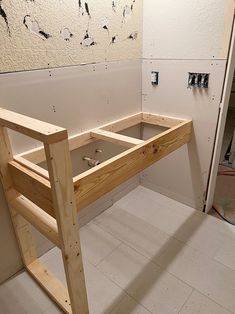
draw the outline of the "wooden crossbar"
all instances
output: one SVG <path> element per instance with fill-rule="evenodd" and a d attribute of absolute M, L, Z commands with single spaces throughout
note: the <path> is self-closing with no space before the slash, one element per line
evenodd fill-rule
<path fill-rule="evenodd" d="M 35 280 L 47 293 L 54 302 L 67 314 L 72 314 L 72 312 L 69 294 L 67 289 L 61 282 L 61 281 L 56 278 L 53 273 L 49 271 L 45 265 L 39 260 L 38 259 L 26 266 L 26 269 Z M 82 314 L 86 312 L 84 312 L 75 312 L 75 314 Z"/>
<path fill-rule="evenodd" d="M 75 135 L 68 139 L 67 130 L 2 109 L 0 109 L 0 177 L 2 182 L 25 267 L 31 275 L 65 313 L 76 314 L 88 314 L 89 312 L 78 225 L 77 211 L 93 202 L 114 188 L 159 160 L 190 141 L 192 130 L 192 121 L 148 113 L 137 113 L 109 123 L 98 128 Z M 71 164 L 70 151 L 100 139 L 127 147 L 126 151 L 73 178 Z M 29 224 L 31 224 L 58 247 L 60 248 L 62 254 L 67 284 L 67 289 L 38 259 Z M 21 133 L 42 141 L 44 146 L 13 157 L 9 139 L 6 128 L 10 128 Z M 116 133 L 141 123 L 145 123 L 167 128 L 163 132 L 145 141 Z M 48 172 L 36 164 L 46 160 Z"/>
<path fill-rule="evenodd" d="M 67 138 L 67 130 L 63 128 L 35 119 L 1 108 L 0 109 L 0 126 L 6 127 L 35 139 L 45 143 L 53 143 Z"/>
<path fill-rule="evenodd" d="M 60 242 L 58 234 L 58 229 L 56 219 L 46 213 L 46 212 L 36 205 L 22 195 L 21 195 L 14 199 L 10 202 L 10 206 L 19 214 L 23 217 L 30 223 L 40 232 L 59 248 L 60 246 Z"/>
<path fill-rule="evenodd" d="M 130 148 L 131 147 L 135 146 L 144 142 L 144 141 L 134 138 L 126 136 L 116 133 L 108 131 L 102 129 L 98 129 L 91 132 L 91 136 L 97 139 L 106 140 L 109 142 L 122 146 Z"/>

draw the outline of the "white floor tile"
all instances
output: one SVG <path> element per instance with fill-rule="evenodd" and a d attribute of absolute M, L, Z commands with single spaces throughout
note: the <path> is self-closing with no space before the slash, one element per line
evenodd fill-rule
<path fill-rule="evenodd" d="M 121 287 L 130 295 L 150 311 L 154 313 L 162 313 L 167 314 L 177 313 L 180 309 L 193 290 L 188 286 L 168 273 L 163 271 L 144 257 L 122 243 L 111 255 L 104 259 L 98 267 L 104 274 Z"/>
<path fill-rule="evenodd" d="M 179 203 L 171 200 L 168 203 L 167 198 L 155 192 L 149 190 L 143 187 L 138 187 L 122 199 L 116 203 L 117 206 L 138 217 L 152 225 L 169 234 L 172 235 L 184 224 L 186 219 L 197 213 L 195 210 Z"/>
<path fill-rule="evenodd" d="M 81 229 L 81 236 L 86 280 L 90 310 L 91 314 L 164 314 L 178 313 L 183 314 L 222 314 L 235 313 L 235 228 L 213 217 L 208 216 L 189 207 L 142 187 L 138 187 L 86 226 Z M 62 313 L 56 306 L 26 273 L 22 273 L 0 286 L 0 314 L 57 314 Z M 60 250 L 55 248 L 44 255 L 41 259 L 60 280 L 65 283 L 65 277 Z"/>
<path fill-rule="evenodd" d="M 53 305 L 53 303 L 47 296 L 43 291 L 32 279 L 25 271 L 0 286 L 0 313 L 3 314 L 29 314 L 33 313 L 37 314 L 41 314 Z"/>
<path fill-rule="evenodd" d="M 219 305 L 212 301 L 208 298 L 196 291 L 195 290 L 186 303 L 183 307 L 179 314 L 228 314 L 232 313 L 223 308 Z"/>
<path fill-rule="evenodd" d="M 200 252 L 184 244 L 177 246 L 174 250 L 167 250 L 155 261 L 171 273 L 213 300 L 230 311 L 234 311 L 235 307 L 235 272 L 231 269 L 206 256 Z"/>
<path fill-rule="evenodd" d="M 106 232 L 93 223 L 90 223 L 85 226 L 81 228 L 80 234 L 82 250 L 83 257 L 87 258 L 93 265 L 97 265 L 101 260 L 112 252 L 121 242 L 113 237 L 112 235 Z"/>
<path fill-rule="evenodd" d="M 107 231 L 113 234 L 113 236 L 119 239 L 139 252 L 148 258 L 152 259 L 157 255 L 161 253 L 161 248 L 165 246 L 163 245 L 174 246 L 179 242 L 168 235 L 164 232 L 153 226 L 147 223 L 143 220 L 115 206 L 115 210 L 105 215 L 104 214 L 94 219 L 94 223 L 98 224 L 102 228 Z"/>
<path fill-rule="evenodd" d="M 127 295 L 124 295 L 123 299 L 117 305 L 110 314 L 148 314 L 152 313 L 145 308 L 136 302 L 134 299 Z"/>

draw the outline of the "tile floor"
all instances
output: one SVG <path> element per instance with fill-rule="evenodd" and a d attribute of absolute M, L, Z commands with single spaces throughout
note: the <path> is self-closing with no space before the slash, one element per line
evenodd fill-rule
<path fill-rule="evenodd" d="M 213 217 L 204 214 L 143 187 L 139 186 L 106 211 L 82 228 L 81 237 L 90 311 L 91 314 L 148 314 L 152 313 L 161 314 L 171 314 L 175 313 L 186 314 L 224 314 L 235 313 L 235 228 Z M 24 313 L 35 314 L 43 313 L 48 314 L 62 313 L 58 309 L 27 274 L 23 272 L 0 286 L 0 314 Z M 52 249 L 40 259 L 64 282 L 65 280 L 61 257 L 58 249 Z"/>

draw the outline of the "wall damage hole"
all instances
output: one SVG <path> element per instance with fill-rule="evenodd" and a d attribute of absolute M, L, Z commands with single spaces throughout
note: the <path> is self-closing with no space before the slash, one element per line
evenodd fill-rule
<path fill-rule="evenodd" d="M 73 33 L 69 30 L 70 29 L 66 27 L 64 28 L 60 31 L 60 33 L 62 37 L 65 41 L 70 41 L 70 39 L 74 36 Z"/>
<path fill-rule="evenodd" d="M 112 3 L 112 10 L 116 13 L 117 12 L 117 8 L 119 3 L 119 0 L 113 0 Z"/>
<path fill-rule="evenodd" d="M 80 0 L 78 0 L 79 11 L 80 15 L 84 16 L 82 15 L 84 15 L 84 10 L 82 5 L 82 1 Z"/>
<path fill-rule="evenodd" d="M 118 35 L 114 35 L 116 36 L 112 36 L 110 44 L 115 44 L 116 43 L 118 39 Z"/>
<path fill-rule="evenodd" d="M 135 31 L 133 32 L 129 35 L 127 39 L 134 40 L 136 40 L 138 37 L 138 33 L 139 32 Z"/>
<path fill-rule="evenodd" d="M 32 33 L 36 35 L 42 39 L 44 40 L 47 39 L 52 36 L 41 29 L 38 22 L 37 23 L 36 19 L 32 19 L 30 15 L 26 15 L 23 20 L 23 23 L 28 30 Z"/>
<path fill-rule="evenodd" d="M 134 8 L 135 0 L 133 0 L 131 4 L 132 5 L 125 5 L 123 9 L 123 14 L 122 12 L 123 18 L 122 23 L 126 22 L 131 18 Z"/>
<path fill-rule="evenodd" d="M 89 7 L 87 2 L 85 2 L 85 10 L 87 14 L 89 17 L 90 19 L 91 17 Z"/>
<path fill-rule="evenodd" d="M 109 28 L 108 27 L 109 21 L 105 16 L 103 19 L 102 17 L 101 24 L 102 28 L 108 32 L 109 35 Z"/>
<path fill-rule="evenodd" d="M 89 6 L 87 2 L 83 2 L 85 3 L 83 5 L 82 0 L 78 0 L 79 14 L 83 16 L 84 16 L 85 12 L 87 14 L 90 19 L 91 17 Z"/>
<path fill-rule="evenodd" d="M 86 30 L 86 33 L 83 39 L 80 43 L 81 46 L 84 47 L 89 47 L 93 46 L 97 44 L 94 40 L 94 38 L 90 36 L 88 30 Z"/>
<path fill-rule="evenodd" d="M 0 0 L 0 15 L 3 19 L 6 25 L 8 34 L 9 34 L 10 37 L 11 35 L 11 34 L 8 21 L 7 15 L 5 11 L 2 6 L 2 0 Z"/>

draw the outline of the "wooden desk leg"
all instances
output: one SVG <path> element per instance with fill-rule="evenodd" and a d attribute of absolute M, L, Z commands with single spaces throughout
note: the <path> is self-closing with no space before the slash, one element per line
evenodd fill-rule
<path fill-rule="evenodd" d="M 77 314 L 85 314 L 89 313 L 85 281 L 80 242 L 79 229 L 72 177 L 72 172 L 68 141 L 69 140 L 64 140 L 54 144 L 44 144 L 52 191 L 53 203 L 56 216 L 61 247 L 68 288 L 72 309 L 72 313 Z"/>
<path fill-rule="evenodd" d="M 24 265 L 26 266 L 34 262 L 37 258 L 36 250 L 33 241 L 31 233 L 30 224 L 22 217 L 13 210 L 9 205 L 11 200 L 17 197 L 18 195 L 16 191 L 12 189 L 12 180 L 8 168 L 8 162 L 12 161 L 13 159 L 11 147 L 7 131 L 4 127 L 0 127 L 0 174 L 2 183 L 12 220 L 22 257 Z"/>

